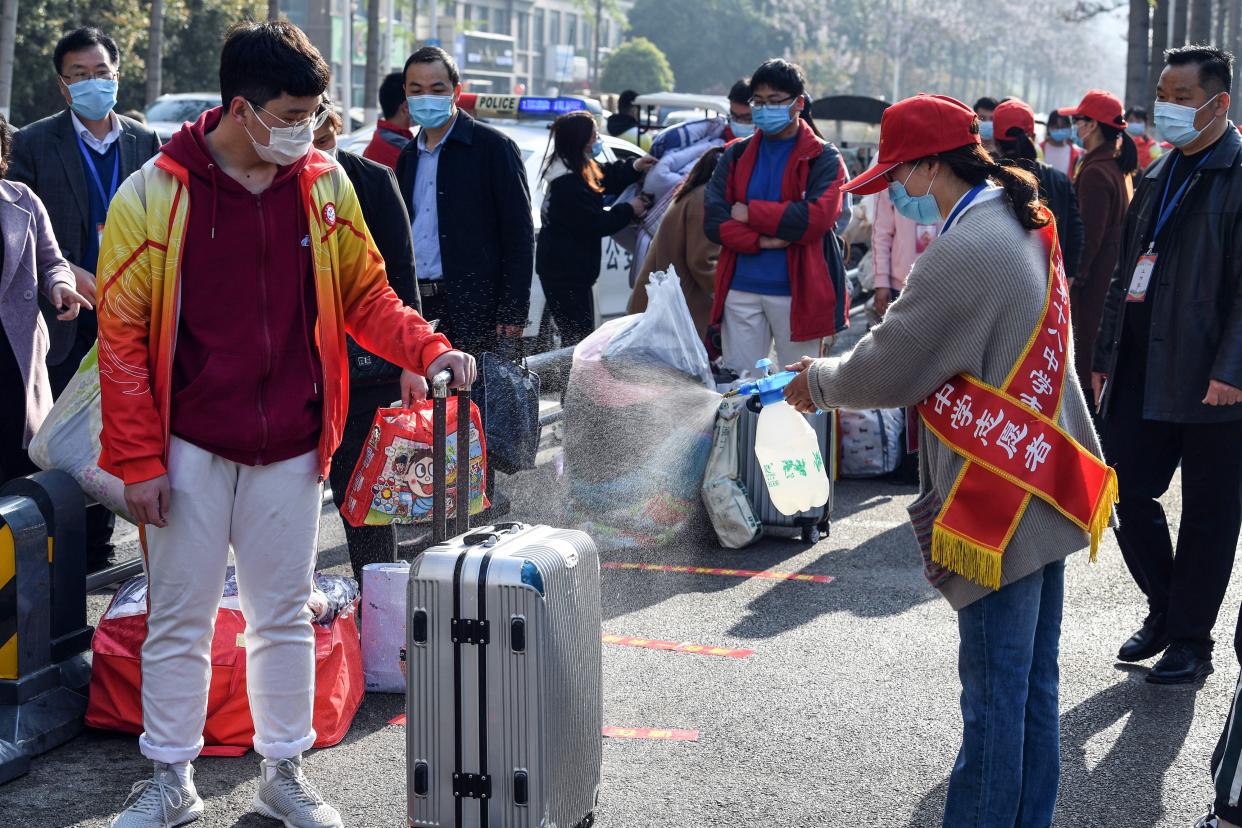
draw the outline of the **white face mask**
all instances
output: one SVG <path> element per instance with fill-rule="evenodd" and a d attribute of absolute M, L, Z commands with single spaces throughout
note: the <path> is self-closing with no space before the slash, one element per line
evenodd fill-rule
<path fill-rule="evenodd" d="M 327 116 L 326 110 L 321 114 L 289 127 L 266 127 L 269 132 L 269 140 L 267 146 L 259 144 L 247 127 L 246 131 L 257 155 L 264 161 L 281 166 L 292 164 L 306 155 L 313 145 L 313 134 Z M 247 101 L 256 118 L 262 123 L 254 105 Z M 285 122 L 261 107 L 257 107 L 272 117 Z"/>

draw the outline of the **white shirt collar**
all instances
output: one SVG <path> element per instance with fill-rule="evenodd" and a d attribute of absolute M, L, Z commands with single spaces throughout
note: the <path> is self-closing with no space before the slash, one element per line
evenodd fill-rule
<path fill-rule="evenodd" d="M 113 111 L 109 113 L 111 127 L 109 131 L 102 139 L 96 138 L 79 118 L 76 113 L 70 110 L 72 122 L 76 133 L 88 147 L 101 154 L 106 153 L 108 149 L 119 137 L 122 131 L 120 120 Z"/>

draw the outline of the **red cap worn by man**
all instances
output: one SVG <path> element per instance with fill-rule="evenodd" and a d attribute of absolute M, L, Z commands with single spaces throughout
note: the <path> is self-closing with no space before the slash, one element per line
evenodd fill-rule
<path fill-rule="evenodd" d="M 1033 136 L 1035 131 L 1035 117 L 1032 108 L 1024 102 L 1016 99 L 1010 99 L 999 104 L 993 115 L 994 133 L 996 140 L 1008 140 L 1010 136 L 1010 130 L 1017 127 L 1027 136 Z"/>
<path fill-rule="evenodd" d="M 965 104 L 949 96 L 920 94 L 889 106 L 882 115 L 878 157 L 876 164 L 844 186 L 843 191 L 858 195 L 870 195 L 884 190 L 888 183 L 887 174 L 900 164 L 926 158 L 971 144 L 981 143 L 977 114 Z"/>

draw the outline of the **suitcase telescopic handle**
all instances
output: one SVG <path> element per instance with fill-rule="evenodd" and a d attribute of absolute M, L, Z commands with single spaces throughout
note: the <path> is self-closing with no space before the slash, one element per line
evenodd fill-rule
<path fill-rule="evenodd" d="M 446 369 L 432 377 L 433 399 L 433 504 L 432 513 L 433 543 L 440 543 L 447 539 L 449 532 L 447 516 L 447 401 L 449 394 L 449 385 L 453 379 L 453 371 Z M 455 485 L 455 534 L 463 534 L 469 529 L 470 493 L 470 392 L 467 388 L 456 391 L 457 458 L 457 471 Z"/>
<path fill-rule="evenodd" d="M 453 378 L 453 372 L 449 369 L 445 369 L 435 375 L 432 379 L 433 395 L 440 398 L 447 398 L 448 394 L 448 388 Z"/>

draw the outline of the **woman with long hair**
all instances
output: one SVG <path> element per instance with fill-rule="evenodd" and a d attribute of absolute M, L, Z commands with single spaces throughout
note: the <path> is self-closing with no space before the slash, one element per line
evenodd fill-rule
<path fill-rule="evenodd" d="M 1091 362 L 1108 289 L 1120 253 L 1123 219 L 1134 193 L 1133 174 L 1139 167 L 1137 146 L 1127 132 L 1121 101 L 1108 91 L 1092 90 L 1085 95 L 1077 108 L 1060 111 L 1072 119 L 1077 140 L 1086 151 L 1073 179 L 1084 229 L 1083 251 L 1078 271 L 1070 290 L 1075 343 L 1076 371 L 1085 393 L 1091 394 Z"/>
<path fill-rule="evenodd" d="M 1088 546 L 1093 550 L 1111 519 L 1116 477 L 1103 461 L 1081 388 L 1069 368 L 1073 346 L 1068 324 L 1065 281 L 1054 222 L 1040 199 L 1037 178 L 1019 167 L 995 163 L 981 144 L 978 118 L 968 106 L 949 97 L 922 95 L 894 104 L 882 116 L 879 162 L 844 188 L 862 196 L 887 188 L 896 208 L 915 222 L 945 221 L 939 238 L 914 264 L 902 296 L 848 355 L 840 359 L 805 360 L 789 368 L 799 371 L 785 395 L 800 410 L 917 406 L 920 416 L 920 496 L 909 506 L 927 577 L 958 613 L 963 740 L 950 779 L 943 825 L 955 828 L 1045 828 L 1052 823 L 1059 777 L 1058 662 L 1065 557 Z"/>
<path fill-rule="evenodd" d="M 652 156 L 600 164 L 596 158 L 603 150 L 594 118 L 589 112 L 579 111 L 560 116 L 553 122 L 550 139 L 551 149 L 543 168 L 542 179 L 545 190 L 536 249 L 536 267 L 549 309 L 558 328 L 563 346 L 575 345 L 594 329 L 593 285 L 599 279 L 602 237 L 613 235 L 646 212 L 646 203 L 640 196 L 605 210 L 603 199 L 605 194 L 618 195 L 657 161 Z"/>
<path fill-rule="evenodd" d="M 661 222 L 642 266 L 627 309 L 630 314 L 645 312 L 647 305 L 647 284 L 651 273 L 676 268 L 687 304 L 700 336 L 704 336 L 708 326 L 713 298 L 716 266 L 721 247 L 710 241 L 704 233 L 704 189 L 713 174 L 724 147 L 712 147 L 701 157 L 679 187 Z"/>

